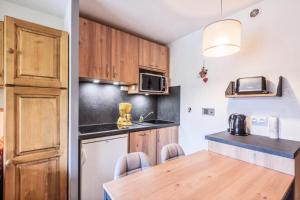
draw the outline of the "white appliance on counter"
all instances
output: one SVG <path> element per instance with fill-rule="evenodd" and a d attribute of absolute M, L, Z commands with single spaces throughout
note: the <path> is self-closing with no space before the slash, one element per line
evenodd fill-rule
<path fill-rule="evenodd" d="M 104 195 L 103 186 L 104 183 L 113 180 L 114 170 L 117 159 L 122 156 L 128 154 L 128 134 L 124 134 L 120 135 L 112 136 L 90 139 L 84 140 L 81 141 L 81 187 L 81 200 L 100 200 L 104 199 Z"/>
<path fill-rule="evenodd" d="M 247 128 L 250 132 L 251 134 L 269 137 L 273 139 L 278 139 L 279 137 L 279 121 L 278 117 L 270 116 L 249 116 L 247 120 Z"/>

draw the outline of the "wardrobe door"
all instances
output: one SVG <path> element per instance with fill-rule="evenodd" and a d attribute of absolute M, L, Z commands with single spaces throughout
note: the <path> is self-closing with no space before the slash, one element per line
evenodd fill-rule
<path fill-rule="evenodd" d="M 45 87 L 67 88 L 68 82 L 68 34 L 65 32 L 39 25 L 9 17 L 5 17 L 4 26 L 4 64 L 5 68 L 4 79 L 4 83 L 8 85 L 30 86 Z"/>
<path fill-rule="evenodd" d="M 5 106 L 4 110 L 5 114 L 4 128 L 5 148 L 4 165 L 5 163 L 4 194 L 6 200 L 15 200 L 24 199 L 37 200 L 44 199 L 51 200 L 62 199 L 67 199 L 67 90 L 51 88 L 17 87 L 5 87 L 4 91 L 5 95 Z"/>
<path fill-rule="evenodd" d="M 4 23 L 0 21 L 0 86 L 3 85 L 3 80 L 4 64 L 4 60 L 3 62 L 4 56 L 4 52 L 3 48 L 4 46 L 3 42 L 4 34 Z"/>

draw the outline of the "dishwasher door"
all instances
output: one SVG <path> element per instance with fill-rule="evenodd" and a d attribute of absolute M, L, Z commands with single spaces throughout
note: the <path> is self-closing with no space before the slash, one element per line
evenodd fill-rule
<path fill-rule="evenodd" d="M 93 139 L 83 140 L 81 144 L 81 200 L 100 200 L 104 199 L 103 183 L 113 180 L 114 170 L 117 159 L 122 156 L 128 154 L 128 134 L 124 134 L 122 135 L 112 136 Z"/>

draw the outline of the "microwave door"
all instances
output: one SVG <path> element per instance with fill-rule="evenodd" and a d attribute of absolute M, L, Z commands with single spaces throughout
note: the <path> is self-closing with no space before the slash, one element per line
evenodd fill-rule
<path fill-rule="evenodd" d="M 146 92 L 162 92 L 162 87 L 161 89 L 162 81 L 162 77 L 160 76 L 149 74 L 143 73 L 145 74 L 141 74 L 141 81 L 140 90 Z"/>

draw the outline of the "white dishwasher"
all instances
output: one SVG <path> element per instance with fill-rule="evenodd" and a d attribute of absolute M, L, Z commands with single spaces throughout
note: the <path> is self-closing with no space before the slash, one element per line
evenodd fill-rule
<path fill-rule="evenodd" d="M 111 136 L 91 139 L 83 140 L 81 142 L 81 200 L 100 200 L 104 199 L 103 183 L 113 180 L 114 169 L 116 162 L 119 157 L 128 154 L 128 134 L 123 134 L 121 135 Z"/>

